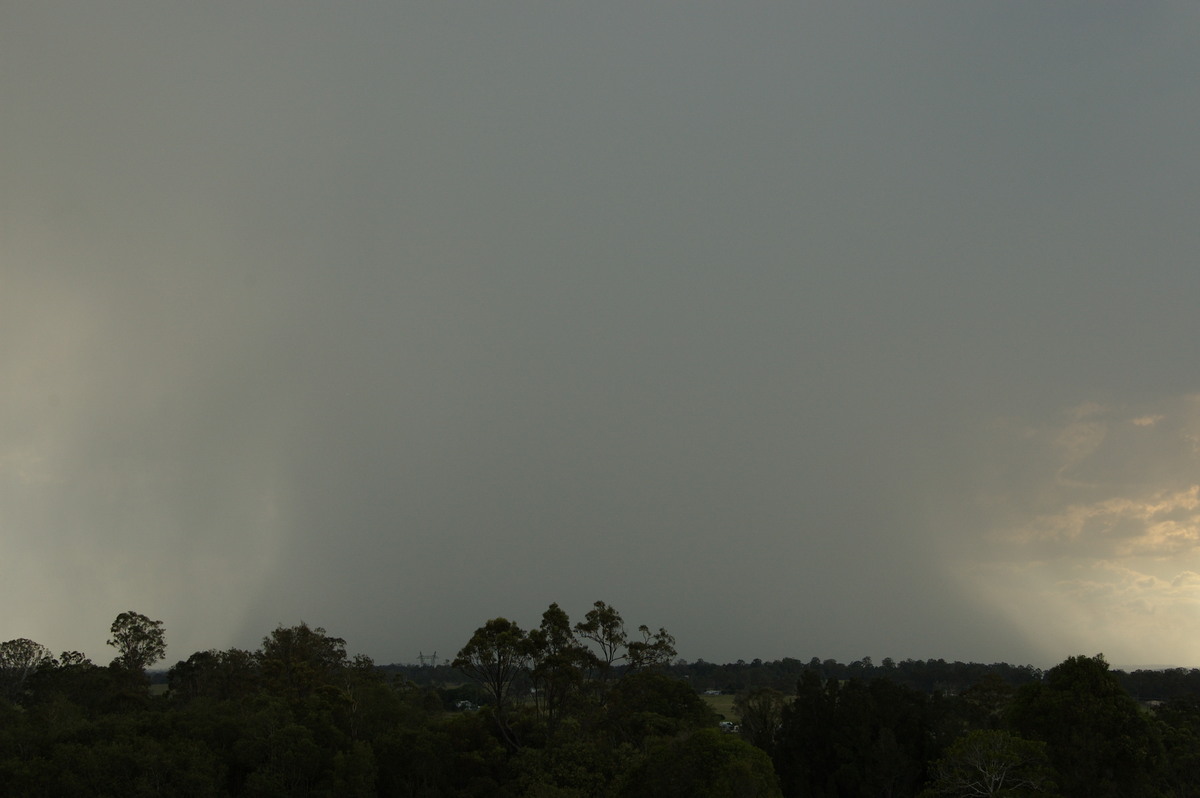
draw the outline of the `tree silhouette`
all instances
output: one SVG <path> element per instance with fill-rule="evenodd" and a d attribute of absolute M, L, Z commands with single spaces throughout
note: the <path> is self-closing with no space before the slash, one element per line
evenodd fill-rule
<path fill-rule="evenodd" d="M 117 654 L 112 663 L 133 673 L 143 673 L 147 667 L 163 658 L 166 648 L 162 620 L 152 620 L 134 610 L 120 613 L 110 627 L 111 638 L 106 643 L 117 649 Z"/>

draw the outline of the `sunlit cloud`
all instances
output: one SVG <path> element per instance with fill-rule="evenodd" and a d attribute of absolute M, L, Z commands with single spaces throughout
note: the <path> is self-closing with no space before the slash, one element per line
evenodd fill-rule
<path fill-rule="evenodd" d="M 1194 485 L 1177 491 L 1160 491 L 1136 498 L 1116 497 L 1084 505 L 1072 505 L 1056 513 L 1036 517 L 1029 525 L 1014 531 L 1012 539 L 1025 542 L 1046 541 L 1065 544 L 1078 543 L 1093 549 L 1093 554 L 1123 556 L 1139 554 L 1164 555 L 1188 552 L 1200 545 L 1200 485 Z"/>
<path fill-rule="evenodd" d="M 1010 468 L 1024 477 L 1006 486 L 986 485 L 977 504 L 991 530 L 985 545 L 966 554 L 956 562 L 966 589 L 977 590 L 1019 622 L 1023 617 L 1031 635 L 1052 659 L 1072 651 L 1108 651 L 1122 662 L 1145 662 L 1143 651 L 1171 652 L 1182 663 L 1200 658 L 1193 625 L 1200 617 L 1200 462 L 1192 441 L 1200 418 L 1195 397 L 1188 396 L 1134 409 L 1087 403 L 1062 412 L 1059 423 L 1002 425 L 1006 434 L 1021 428 L 1023 434 L 1009 440 L 1009 449 L 997 444 L 997 456 L 1014 458 Z"/>

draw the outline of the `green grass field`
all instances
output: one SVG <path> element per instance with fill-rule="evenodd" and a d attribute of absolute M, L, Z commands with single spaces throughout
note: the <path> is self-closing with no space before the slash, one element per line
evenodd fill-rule
<path fill-rule="evenodd" d="M 740 717 L 735 712 L 733 707 L 735 695 L 724 695 L 714 696 L 702 695 L 701 698 L 720 716 L 722 720 L 726 720 L 736 723 L 740 721 Z"/>

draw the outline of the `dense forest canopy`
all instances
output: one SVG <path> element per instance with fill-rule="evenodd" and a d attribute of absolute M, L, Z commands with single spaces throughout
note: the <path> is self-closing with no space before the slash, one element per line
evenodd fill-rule
<path fill-rule="evenodd" d="M 531 630 L 504 618 L 489 619 L 468 637 L 454 659 L 382 666 L 348 651 L 346 641 L 307 623 L 271 630 L 256 650 L 199 651 L 161 671 L 148 671 L 166 651 L 163 623 L 132 611 L 119 614 L 110 629 L 115 656 L 106 667 L 73 650 L 55 656 L 38 642 L 20 637 L 0 644 L 0 794 L 28 796 L 587 796 L 923 796 L 1200 796 L 1200 670 L 1114 671 L 1101 655 L 1072 657 L 1052 668 L 926 660 L 838 662 L 816 658 L 718 664 L 678 659 L 670 633 L 644 625 L 631 632 L 616 608 L 598 601 L 576 624 L 554 603 Z"/>

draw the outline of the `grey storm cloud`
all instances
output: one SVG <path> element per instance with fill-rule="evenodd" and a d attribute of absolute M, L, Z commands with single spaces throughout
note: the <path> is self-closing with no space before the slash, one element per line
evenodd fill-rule
<path fill-rule="evenodd" d="M 128 2 L 8 5 L 0 21 L 0 564 L 7 608 L 0 633 L 101 656 L 108 622 L 130 607 L 165 621 L 171 659 L 205 648 L 250 647 L 279 623 L 318 623 L 380 661 L 412 661 L 419 650 L 451 655 L 484 620 L 501 614 L 530 625 L 551 601 L 577 616 L 603 598 L 635 624 L 668 627 L 686 658 L 910 656 L 1045 662 L 1102 649 L 1112 661 L 1193 663 L 1200 518 L 1196 398 L 1197 191 L 1196 11 L 1172 6 L 840 4 L 836 7 L 383 3 L 171 7 Z"/>

